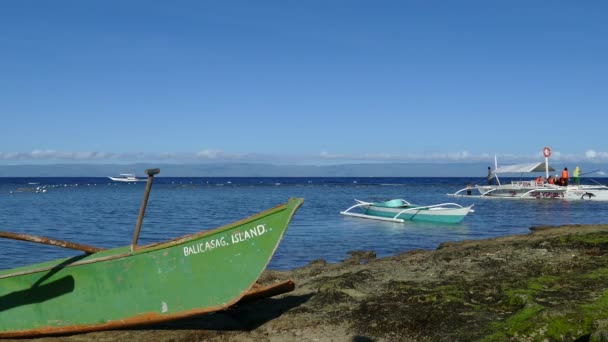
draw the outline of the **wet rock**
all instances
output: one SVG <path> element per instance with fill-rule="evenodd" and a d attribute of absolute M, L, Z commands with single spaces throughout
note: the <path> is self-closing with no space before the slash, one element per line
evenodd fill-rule
<path fill-rule="evenodd" d="M 597 320 L 593 322 L 592 327 L 593 331 L 590 335 L 589 340 L 589 342 L 608 342 L 608 319 L 600 319 L 602 320 Z"/>
<path fill-rule="evenodd" d="M 363 264 L 367 263 L 372 260 L 376 259 L 376 253 L 373 251 L 349 251 L 350 257 L 343 262 L 346 264 Z"/>

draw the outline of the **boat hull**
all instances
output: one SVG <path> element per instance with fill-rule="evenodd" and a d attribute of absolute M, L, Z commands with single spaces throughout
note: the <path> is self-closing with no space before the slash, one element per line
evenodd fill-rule
<path fill-rule="evenodd" d="M 598 185 L 599 186 L 591 185 L 582 185 L 578 186 L 574 185 L 575 186 L 567 186 L 564 195 L 564 199 L 569 200 L 580 200 L 603 201 L 608 201 L 608 188 L 604 186 Z"/>
<path fill-rule="evenodd" d="M 508 184 L 496 186 L 475 186 L 481 197 L 505 198 L 526 199 L 556 199 L 574 201 L 584 200 L 599 201 L 608 201 L 608 188 L 602 185 L 578 185 L 564 187 L 552 185 L 529 186 L 527 185 L 523 186 L 519 184 Z"/>
<path fill-rule="evenodd" d="M 409 210 L 403 213 L 404 207 L 393 208 L 373 205 L 361 206 L 365 215 L 405 220 L 429 222 L 450 223 L 460 223 L 471 210 L 472 206 L 457 208 L 431 208 L 416 210 Z"/>
<path fill-rule="evenodd" d="M 137 182 L 146 181 L 146 179 L 135 178 L 115 177 L 107 177 L 113 181 L 122 182 Z"/>
<path fill-rule="evenodd" d="M 204 231 L 164 243 L 141 247 L 132 252 L 130 246 L 8 270 L 0 271 L 0 337 L 18 337 L 104 330 L 171 320 L 224 309 L 240 300 L 254 284 L 272 257 L 293 215 L 303 202 L 303 199 L 290 199 L 288 203 L 276 207 L 251 217 L 211 231 Z"/>

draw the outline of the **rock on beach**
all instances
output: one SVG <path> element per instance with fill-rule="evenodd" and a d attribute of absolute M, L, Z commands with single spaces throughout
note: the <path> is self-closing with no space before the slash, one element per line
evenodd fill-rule
<path fill-rule="evenodd" d="M 303 267 L 288 271 L 265 271 L 259 281 L 263 284 L 289 279 L 296 281 L 296 290 L 274 297 L 237 305 L 227 310 L 183 320 L 133 329 L 39 338 L 34 341 L 350 341 L 354 342 L 375 341 L 608 341 L 608 225 L 572 225 L 556 227 L 531 227 L 531 233 L 484 240 L 472 240 L 444 243 L 435 250 L 418 250 L 378 259 L 373 251 L 353 251 L 345 261 L 333 264 L 318 259 Z"/>

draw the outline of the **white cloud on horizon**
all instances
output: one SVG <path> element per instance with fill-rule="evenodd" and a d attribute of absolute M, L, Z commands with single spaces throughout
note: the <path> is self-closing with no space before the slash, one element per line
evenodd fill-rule
<path fill-rule="evenodd" d="M 475 154 L 468 151 L 396 154 L 386 153 L 338 154 L 323 151 L 316 155 L 297 155 L 247 154 L 234 154 L 215 149 L 207 149 L 192 153 L 173 153 L 169 152 L 157 153 L 134 152 L 124 153 L 88 151 L 73 152 L 46 150 L 36 150 L 29 152 L 0 152 L 0 163 L 16 162 L 21 164 L 29 162 L 40 163 L 75 162 L 90 162 L 94 163 L 111 162 L 156 162 L 160 161 L 181 163 L 210 162 L 247 162 L 312 164 L 319 163 L 380 163 L 393 162 L 397 163 L 410 162 L 483 162 L 493 161 L 495 154 L 486 152 Z M 551 160 L 562 162 L 608 162 L 608 152 L 601 152 L 590 149 L 580 155 L 572 154 L 564 154 L 558 151 L 552 151 Z M 543 159 L 542 153 L 532 155 L 518 155 L 514 154 L 502 155 L 498 154 L 499 163 L 508 163 L 527 162 Z"/>
<path fill-rule="evenodd" d="M 596 152 L 595 150 L 591 150 L 591 149 L 585 152 L 585 157 L 589 159 L 608 159 L 608 152 Z"/>
<path fill-rule="evenodd" d="M 218 150 L 205 150 L 198 152 L 195 154 L 196 158 L 207 159 L 216 159 L 220 158 L 225 155 L 222 151 Z"/>

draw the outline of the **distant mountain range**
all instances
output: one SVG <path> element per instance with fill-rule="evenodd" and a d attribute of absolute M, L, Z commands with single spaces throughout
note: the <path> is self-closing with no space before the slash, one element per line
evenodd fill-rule
<path fill-rule="evenodd" d="M 140 177 L 144 175 L 144 170 L 150 168 L 161 168 L 160 176 L 171 177 L 451 177 L 485 177 L 487 173 L 487 167 L 492 165 L 478 163 L 418 163 L 354 164 L 326 165 L 321 166 L 309 165 L 280 165 L 256 163 L 172 164 L 148 164 L 144 163 L 130 164 L 57 164 L 35 165 L 0 165 L 0 177 L 100 177 L 113 176 L 123 173 L 133 173 Z M 601 169 L 601 165 L 593 164 L 580 164 L 583 173 Z M 596 173 L 588 177 L 603 177 Z M 573 164 L 570 169 L 575 169 Z"/>

